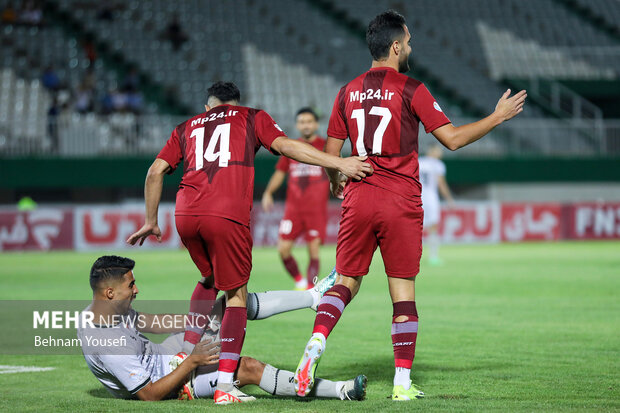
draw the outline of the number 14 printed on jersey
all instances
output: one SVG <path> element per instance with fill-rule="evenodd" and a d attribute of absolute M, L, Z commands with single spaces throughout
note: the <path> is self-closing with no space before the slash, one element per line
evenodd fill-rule
<path fill-rule="evenodd" d="M 230 122 L 216 126 L 210 139 L 207 147 L 203 155 L 202 151 L 204 146 L 204 128 L 194 129 L 190 137 L 196 139 L 195 152 L 195 160 L 196 170 L 202 169 L 204 165 L 204 159 L 208 162 L 215 162 L 219 157 L 219 167 L 227 167 L 228 163 L 231 158 L 231 153 L 229 149 L 230 135 Z M 219 140 L 220 142 L 220 151 L 216 153 L 215 148 Z"/>

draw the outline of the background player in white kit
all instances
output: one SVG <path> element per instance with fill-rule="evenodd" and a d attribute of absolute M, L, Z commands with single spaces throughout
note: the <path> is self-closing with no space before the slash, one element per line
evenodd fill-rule
<path fill-rule="evenodd" d="M 155 314 L 139 313 L 130 306 L 138 291 L 133 273 L 134 261 L 128 258 L 113 256 L 103 256 L 96 260 L 91 270 L 90 282 L 93 293 L 93 301 L 86 310 L 92 313 L 94 325 L 81 325 L 77 333 L 82 342 L 82 349 L 87 365 L 100 382 L 117 398 L 147 400 L 209 398 L 213 397 L 217 384 L 218 373 L 217 369 L 220 350 L 218 330 L 224 308 L 223 298 L 216 301 L 211 314 L 212 321 L 206 329 L 202 341 L 195 346 L 193 352 L 174 368 L 169 363 L 183 345 L 184 316 L 180 314 Z M 253 383 L 272 395 L 294 396 L 293 373 L 279 369 L 249 357 L 242 357 L 235 375 L 240 387 Z M 319 298 L 312 290 L 304 291 L 277 291 L 248 294 L 248 319 L 262 319 L 281 312 L 307 307 L 316 308 Z M 356 400 L 361 400 L 365 397 L 366 376 L 360 375 L 352 380 L 335 382 L 322 379 L 314 396 Z M 152 342 L 141 333 L 176 333 L 160 344 Z M 335 278 L 335 272 L 324 280 L 326 289 L 332 285 Z M 108 342 L 114 345 L 97 345 L 93 342 Z M 244 398 L 255 399 L 242 393 Z"/>
<path fill-rule="evenodd" d="M 435 144 L 430 147 L 425 156 L 419 158 L 419 174 L 422 187 L 422 201 L 424 212 L 424 219 L 423 224 L 426 235 L 425 243 L 428 251 L 428 260 L 431 265 L 440 265 L 441 261 L 439 255 L 440 237 L 438 233 L 438 227 L 441 216 L 441 209 L 439 193 L 451 206 L 453 203 L 453 197 L 445 179 L 446 169 L 445 163 L 441 160 L 442 152 L 442 146 Z"/>

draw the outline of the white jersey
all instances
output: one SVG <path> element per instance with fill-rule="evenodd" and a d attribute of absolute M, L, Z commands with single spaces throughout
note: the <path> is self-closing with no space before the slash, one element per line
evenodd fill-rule
<path fill-rule="evenodd" d="M 423 198 L 428 195 L 432 195 L 438 198 L 438 178 L 441 176 L 445 176 L 446 172 L 446 168 L 444 162 L 435 158 L 426 156 L 419 158 L 419 174 L 422 187 L 422 196 Z"/>
<path fill-rule="evenodd" d="M 445 176 L 446 170 L 445 164 L 437 158 L 427 156 L 419 158 L 419 174 L 422 187 L 422 202 L 424 210 L 424 226 L 438 224 L 440 217 L 440 207 L 438 187 L 439 176 Z"/>
<path fill-rule="evenodd" d="M 93 328 L 87 325 L 78 328 L 77 335 L 81 341 L 83 354 L 89 368 L 101 383 L 117 398 L 136 398 L 135 394 L 150 382 L 154 382 L 170 372 L 169 363 L 174 351 L 152 342 L 137 330 L 136 325 L 138 314 L 135 310 L 131 309 L 127 315 L 122 317 L 123 321 L 115 325 L 103 326 L 95 324 Z"/>

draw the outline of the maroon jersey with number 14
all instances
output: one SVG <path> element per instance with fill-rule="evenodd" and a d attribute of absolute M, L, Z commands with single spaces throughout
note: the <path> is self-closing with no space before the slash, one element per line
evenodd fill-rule
<path fill-rule="evenodd" d="M 385 189 L 409 199 L 420 199 L 421 193 L 418 166 L 418 138 L 419 122 L 423 122 L 427 134 L 450 122 L 428 90 L 423 83 L 398 72 L 392 68 L 378 67 L 370 70 L 351 81 L 340 90 L 333 107 L 328 129 L 328 136 L 339 139 L 351 138 L 353 155 L 368 156 L 375 172 L 360 182 L 349 182 L 345 189 L 345 195 L 363 182 Z"/>
<path fill-rule="evenodd" d="M 254 157 L 261 145 L 271 151 L 271 144 L 277 137 L 286 135 L 266 112 L 251 108 L 224 104 L 216 107 L 207 112 L 193 117 L 178 125 L 157 157 L 165 161 L 175 170 L 183 159 L 183 177 L 177 193 L 175 215 L 211 215 L 229 219 L 244 225 L 249 226 L 254 184 Z"/>
<path fill-rule="evenodd" d="M 329 196 L 329 182 L 326 174 L 323 168 L 318 166 L 301 163 L 286 157 L 281 157 L 276 164 L 276 169 L 288 174 L 288 181 L 285 208 L 285 215 L 292 213 L 321 212 L 325 210 Z M 325 139 L 317 136 L 310 144 L 322 152 L 326 143 Z"/>

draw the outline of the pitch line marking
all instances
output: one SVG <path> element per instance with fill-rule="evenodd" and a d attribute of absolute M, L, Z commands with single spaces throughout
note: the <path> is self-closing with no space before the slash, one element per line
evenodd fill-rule
<path fill-rule="evenodd" d="M 53 367 L 47 367 L 25 366 L 18 366 L 4 365 L 0 365 L 0 374 L 7 374 L 18 373 L 33 372 L 50 371 L 56 369 Z"/>

